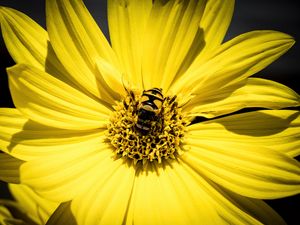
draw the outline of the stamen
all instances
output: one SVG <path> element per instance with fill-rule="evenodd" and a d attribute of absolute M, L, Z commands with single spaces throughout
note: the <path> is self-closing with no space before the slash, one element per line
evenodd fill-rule
<path fill-rule="evenodd" d="M 166 159 L 174 159 L 183 152 L 180 147 L 182 143 L 187 126 L 189 122 L 185 117 L 177 103 L 176 96 L 168 96 L 163 99 L 161 103 L 159 115 L 153 119 L 146 129 L 140 129 L 141 118 L 139 121 L 138 115 L 142 94 L 134 94 L 131 90 L 127 97 L 115 107 L 115 111 L 111 117 L 108 127 L 107 137 L 114 148 L 116 153 L 118 156 L 133 160 L 135 164 L 139 162 L 146 163 L 156 161 L 159 163 Z"/>

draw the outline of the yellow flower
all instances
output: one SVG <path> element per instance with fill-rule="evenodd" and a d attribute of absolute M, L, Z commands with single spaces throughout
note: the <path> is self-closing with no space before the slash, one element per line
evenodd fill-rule
<path fill-rule="evenodd" d="M 25 15 L 12 9 L 1 8 L 1 27 L 6 45 L 17 65 L 8 69 L 9 86 L 16 109 L 5 108 L 0 110 L 0 148 L 6 153 L 0 154 L 0 178 L 8 182 L 27 184 L 40 195 L 54 201 L 63 202 L 50 219 L 48 224 L 69 224 L 73 214 L 78 224 L 259 224 L 284 224 L 283 220 L 267 205 L 260 199 L 273 199 L 300 193 L 300 165 L 292 157 L 299 154 L 300 115 L 297 110 L 279 110 L 286 107 L 299 106 L 299 95 L 287 87 L 272 81 L 249 77 L 264 68 L 283 54 L 295 43 L 289 35 L 274 31 L 255 31 L 243 34 L 222 44 L 231 19 L 234 5 L 234 0 L 203 1 L 199 0 L 155 0 L 108 0 L 108 16 L 111 44 L 107 41 L 81 1 L 77 0 L 46 0 L 47 32 Z M 260 107 L 269 109 L 231 115 L 227 115 L 247 107 Z"/>
<path fill-rule="evenodd" d="M 33 190 L 28 187 L 24 185 L 18 184 L 19 185 L 13 184 L 9 184 L 9 188 L 11 193 L 16 200 L 16 201 L 9 200 L 5 199 L 0 199 L 0 225 L 11 224 L 21 224 L 42 225 L 46 223 L 50 216 L 55 210 L 58 206 L 58 203 L 53 202 L 42 198 L 36 194 Z"/>

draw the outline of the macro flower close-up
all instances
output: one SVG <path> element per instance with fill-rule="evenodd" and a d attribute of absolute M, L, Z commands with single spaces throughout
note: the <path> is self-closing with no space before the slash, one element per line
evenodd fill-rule
<path fill-rule="evenodd" d="M 48 225 L 57 224 L 97 225 L 124 224 L 144 225 L 193 224 L 287 224 L 264 200 L 292 196 L 300 193 L 300 163 L 294 158 L 300 154 L 300 114 L 297 108 L 300 104 L 300 96 L 290 88 L 277 82 L 262 78 L 251 77 L 276 60 L 293 46 L 295 41 L 290 35 L 274 30 L 257 30 L 244 33 L 224 42 L 234 9 L 235 0 L 107 0 L 109 41 L 105 36 L 81 0 L 46 0 L 46 30 L 20 11 L 6 7 L 0 7 L 1 30 L 6 47 L 16 64 L 7 69 L 9 88 L 15 108 L 0 108 L 0 179 L 12 185 L 21 184 L 46 201 L 51 201 L 51 206 L 43 221 Z M 60 204 L 46 222 L 56 204 Z M 24 195 L 17 201 L 22 202 Z"/>

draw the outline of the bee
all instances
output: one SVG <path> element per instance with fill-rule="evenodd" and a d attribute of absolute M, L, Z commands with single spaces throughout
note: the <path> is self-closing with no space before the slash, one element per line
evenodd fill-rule
<path fill-rule="evenodd" d="M 137 121 L 136 126 L 141 133 L 146 134 L 150 131 L 153 125 L 161 120 L 162 107 L 163 105 L 164 97 L 162 93 L 162 89 L 160 88 L 153 88 L 148 90 L 144 90 L 137 108 L 137 114 L 138 118 Z"/>

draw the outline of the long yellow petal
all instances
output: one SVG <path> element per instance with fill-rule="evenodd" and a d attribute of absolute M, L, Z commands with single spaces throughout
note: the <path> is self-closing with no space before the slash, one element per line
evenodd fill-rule
<path fill-rule="evenodd" d="M 141 224 L 150 225 L 155 224 L 159 225 L 170 224 L 178 225 L 191 224 L 222 224 L 222 220 L 217 213 L 213 204 L 209 196 L 199 185 L 195 185 L 195 179 L 182 172 L 181 165 L 173 161 L 170 165 L 164 165 L 163 168 L 156 165 L 149 165 L 145 171 L 140 171 L 137 173 L 132 195 L 125 224 Z"/>
<path fill-rule="evenodd" d="M 126 217 L 127 210 L 130 199 L 134 181 L 135 175 L 135 169 L 130 165 L 124 163 L 111 174 L 108 179 L 98 179 L 98 182 L 91 187 L 87 193 L 83 193 L 75 198 L 72 202 L 71 209 L 79 224 L 84 225 L 104 225 L 108 224 L 113 225 L 121 225 Z M 106 168 L 100 168 L 100 170 L 106 170 Z"/>
<path fill-rule="evenodd" d="M 199 23 L 205 7 L 205 1 L 200 0 L 200 1 L 193 0 L 189 1 L 179 1 L 173 0 L 171 1 L 155 1 L 150 14 L 145 33 L 144 47 L 142 65 L 142 72 L 144 89 L 159 87 L 167 91 L 170 85 L 176 76 L 186 57 L 190 57 L 189 53 L 190 49 L 195 47 L 195 39 L 199 38 Z"/>
<path fill-rule="evenodd" d="M 40 197 L 33 190 L 28 187 L 24 185 L 18 184 L 19 185 L 13 184 L 9 184 L 9 189 L 11 193 L 14 197 L 20 206 L 24 208 L 31 218 L 38 224 L 45 224 L 50 216 L 58 206 L 58 203 L 53 202 Z"/>
<path fill-rule="evenodd" d="M 73 81 L 93 94 L 110 103 L 111 100 L 107 94 L 99 86 L 97 79 L 95 65 L 95 57 L 101 57 L 113 65 L 117 66 L 118 64 L 114 53 L 106 39 L 86 8 L 81 0 L 46 0 L 46 16 L 47 28 L 52 45 L 56 54 L 71 76 Z"/>
<path fill-rule="evenodd" d="M 5 44 L 10 54 L 16 63 L 23 63 L 31 65 L 36 67 L 47 72 L 65 82 L 72 84 L 68 77 L 70 76 L 61 64 L 53 50 L 48 37 L 48 33 L 39 25 L 30 18 L 24 14 L 16 10 L 10 8 L 4 7 L 0 7 L 0 15 L 1 28 Z"/>
<path fill-rule="evenodd" d="M 24 161 L 20 160 L 9 155 L 5 153 L 0 153 L 0 179 L 3 181 L 11 183 L 20 183 L 20 168 Z"/>
<path fill-rule="evenodd" d="M 142 0 L 144 1 L 136 0 L 108 0 L 108 17 L 110 36 L 113 48 L 118 56 L 122 65 L 122 70 L 126 79 L 131 81 L 132 85 L 141 89 L 142 89 L 142 82 L 141 65 L 143 54 L 144 42 L 146 33 L 145 32 L 146 26 L 148 19 L 152 6 L 152 0 Z"/>
<path fill-rule="evenodd" d="M 287 154 L 292 157 L 296 156 L 300 154 L 300 114 L 298 111 L 288 110 L 262 110 L 253 112 L 239 114 L 192 125 L 187 128 L 190 130 L 189 134 L 200 142 L 211 141 L 222 141 L 247 144 L 250 146 L 262 146 Z"/>
<path fill-rule="evenodd" d="M 105 180 L 121 166 L 121 160 L 113 160 L 114 152 L 103 143 L 101 147 L 92 146 L 88 149 L 75 148 L 68 151 L 54 154 L 26 162 L 21 167 L 21 182 L 31 187 L 42 196 L 50 200 L 62 202 L 70 200 L 82 193 L 88 192 L 92 186 L 100 180 Z"/>
<path fill-rule="evenodd" d="M 198 138 L 189 135 L 186 139 L 186 145 L 190 146 L 188 151 L 182 156 L 182 160 L 188 164 L 198 172 L 208 177 L 213 181 L 230 190 L 241 195 L 254 198 L 267 199 L 273 199 L 298 194 L 300 193 L 300 165 L 297 161 L 280 152 L 276 151 L 257 145 L 242 144 L 237 142 L 230 142 L 219 140 L 213 140 L 199 141 Z"/>
<path fill-rule="evenodd" d="M 231 21 L 234 9 L 235 0 L 216 0 L 214 1 L 208 0 L 202 18 L 199 24 L 199 28 L 203 30 L 204 39 L 205 45 L 202 51 L 198 56 L 199 58 L 203 57 L 204 53 L 211 51 L 217 47 L 221 44 L 224 38 Z"/>
<path fill-rule="evenodd" d="M 200 63 L 193 66 L 172 86 L 173 93 L 182 93 L 200 95 L 204 99 L 208 96 L 212 95 L 215 91 L 230 87 L 238 84 L 243 81 L 248 77 L 263 69 L 287 51 L 294 43 L 293 38 L 286 34 L 274 31 L 253 31 L 238 36 L 235 38 L 223 44 L 204 59 Z"/>
<path fill-rule="evenodd" d="M 64 151 L 71 151 L 75 148 L 79 148 L 83 150 L 91 148 L 91 146 L 102 146 L 102 142 L 103 130 L 92 130 L 82 131 L 58 129 L 33 122 L 24 117 L 17 109 L 7 108 L 0 108 L 0 149 L 9 154 L 15 157 L 26 161 Z"/>
<path fill-rule="evenodd" d="M 202 195 L 205 194 L 217 212 L 220 217 L 224 222 L 219 224 L 238 224 L 242 225 L 247 224 L 277 224 L 283 225 L 285 224 L 282 218 L 273 210 L 265 204 L 260 200 L 252 199 L 235 194 L 231 192 L 226 189 L 221 188 L 211 181 L 201 173 L 198 173 L 180 160 L 181 167 L 174 167 L 172 168 L 178 178 L 176 180 L 176 175 L 173 179 L 174 181 L 179 180 L 173 184 L 180 188 L 183 184 L 187 185 L 191 193 L 195 192 L 199 192 L 199 189 L 203 191 Z M 197 195 L 193 196 L 196 202 L 198 198 Z M 191 201 L 189 204 L 193 204 Z"/>
<path fill-rule="evenodd" d="M 105 127 L 111 111 L 108 107 L 100 103 L 100 101 L 96 101 L 77 90 L 69 86 L 65 83 L 34 67 L 26 65 L 17 65 L 8 69 L 9 79 L 9 85 L 14 103 L 19 110 L 32 120 L 42 124 L 59 128 L 68 129 L 81 130 Z"/>
<path fill-rule="evenodd" d="M 278 109 L 282 108 L 300 106 L 300 96 L 295 92 L 291 89 L 286 86 L 276 82 L 259 78 L 248 78 L 245 85 L 237 89 L 231 88 L 220 90 L 215 90 L 215 93 L 203 99 L 201 95 L 197 95 L 188 103 L 184 109 L 186 111 L 191 115 L 196 116 L 202 116 L 210 118 L 234 112 L 239 110 L 243 108 L 256 107 L 260 107 L 272 109 Z"/>
<path fill-rule="evenodd" d="M 247 212 L 248 216 L 251 216 L 259 221 L 263 224 L 282 225 L 286 225 L 286 223 L 280 215 L 267 204 L 262 200 L 258 199 L 249 198 L 233 193 L 226 189 L 223 189 L 219 188 L 221 194 L 227 198 L 235 205 L 239 207 L 242 211 Z M 251 223 L 247 222 L 243 224 L 249 224 Z M 216 189 L 218 189 L 215 184 L 214 184 Z"/>
<path fill-rule="evenodd" d="M 194 65 L 196 66 L 205 58 L 205 54 L 209 53 L 219 46 L 223 40 L 229 26 L 233 14 L 234 4 L 235 0 L 217 0 L 213 1 L 205 1 L 205 8 L 199 24 L 198 30 L 191 48 L 190 48 L 186 58 L 184 60 L 176 76 L 177 80 L 181 75 L 185 73 L 188 68 Z"/>

